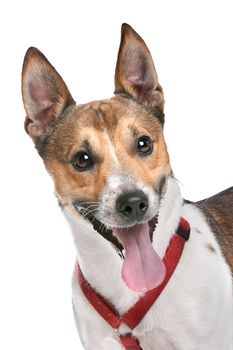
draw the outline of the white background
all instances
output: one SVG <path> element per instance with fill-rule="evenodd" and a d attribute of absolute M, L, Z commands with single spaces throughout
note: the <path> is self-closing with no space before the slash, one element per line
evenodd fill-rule
<path fill-rule="evenodd" d="M 0 199 L 1 210 L 0 253 L 0 349 L 8 350 L 19 349 L 29 350 L 54 349 L 81 349 L 72 316 L 70 278 L 75 258 L 75 254 L 69 229 L 57 205 L 53 192 L 53 184 L 23 127 L 23 122 L 25 114 L 21 100 L 20 85 L 20 75 L 24 53 L 29 46 L 37 46 L 48 58 L 64 78 L 77 102 L 81 103 L 111 96 L 114 89 L 113 78 L 122 22 L 128 22 L 138 31 L 148 44 L 154 58 L 160 81 L 164 88 L 166 100 L 166 118 L 165 133 L 174 172 L 181 183 L 184 196 L 192 200 L 201 199 L 232 185 L 233 167 L 232 163 L 233 73 L 233 14 L 232 1 L 189 1 L 185 0 L 137 1 L 86 1 L 10 0 L 0 4 L 0 100 L 1 104 L 0 121 L 1 182 Z"/>

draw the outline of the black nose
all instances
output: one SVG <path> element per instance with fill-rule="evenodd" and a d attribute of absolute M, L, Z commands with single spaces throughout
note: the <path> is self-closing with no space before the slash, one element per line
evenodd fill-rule
<path fill-rule="evenodd" d="M 148 200 L 145 194 L 141 191 L 131 191 L 120 195 L 117 200 L 116 203 L 117 211 L 122 214 L 126 217 L 132 220 L 142 219 L 146 212 L 148 208 Z"/>

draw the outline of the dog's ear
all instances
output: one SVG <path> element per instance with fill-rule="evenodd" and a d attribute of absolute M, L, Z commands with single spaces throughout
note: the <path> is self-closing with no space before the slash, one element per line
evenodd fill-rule
<path fill-rule="evenodd" d="M 118 56 L 115 74 L 115 93 L 124 93 L 136 99 L 139 103 L 154 107 L 162 111 L 164 107 L 164 98 L 162 89 L 158 82 L 158 78 L 150 52 L 142 38 L 127 24 L 122 24 L 121 41 Z"/>
<path fill-rule="evenodd" d="M 55 123 L 59 115 L 69 106 L 75 103 L 66 85 L 61 77 L 41 52 L 35 48 L 29 48 L 25 55 L 22 73 L 22 93 L 24 105 L 27 116 L 25 122 L 25 129 L 35 142 Z"/>

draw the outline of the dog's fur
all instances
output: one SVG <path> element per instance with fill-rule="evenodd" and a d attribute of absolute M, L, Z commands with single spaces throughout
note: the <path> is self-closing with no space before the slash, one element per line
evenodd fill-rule
<path fill-rule="evenodd" d="M 233 188 L 226 191 L 212 198 L 195 204 L 182 200 L 178 184 L 173 175 L 163 134 L 164 114 L 163 116 L 164 98 L 149 50 L 138 34 L 129 25 L 123 25 L 121 43 L 117 62 L 115 78 L 115 97 L 109 99 L 76 106 L 74 101 L 65 83 L 48 61 L 37 49 L 30 48 L 25 57 L 22 78 L 22 94 L 27 115 L 25 126 L 54 181 L 56 193 L 60 204 L 71 226 L 77 251 L 77 258 L 86 279 L 103 297 L 111 303 L 120 314 L 125 312 L 138 300 L 142 293 L 133 291 L 126 286 L 121 277 L 122 260 L 117 253 L 122 251 L 121 242 L 111 233 L 112 227 L 122 227 L 134 225 L 118 214 L 115 204 L 119 195 L 130 190 L 143 192 L 148 197 L 148 209 L 143 220 L 148 222 L 158 215 L 158 220 L 153 236 L 153 247 L 162 259 L 182 215 L 191 225 L 191 238 L 186 244 L 182 257 L 171 280 L 161 295 L 134 332 L 144 350 L 221 350 L 233 350 L 233 299 L 232 295 L 233 245 Z M 73 286 L 73 301 L 75 318 L 84 348 L 90 350 L 119 350 L 123 348 L 117 335 L 89 304 L 82 292 L 74 273 Z M 136 149 L 136 140 L 143 135 L 151 139 L 153 143 L 153 149 L 147 155 L 139 154 Z M 87 161 L 88 169 L 77 168 L 77 155 L 80 150 L 92 155 Z M 120 333 L 129 332 L 128 326 L 124 325 L 119 328 Z"/>

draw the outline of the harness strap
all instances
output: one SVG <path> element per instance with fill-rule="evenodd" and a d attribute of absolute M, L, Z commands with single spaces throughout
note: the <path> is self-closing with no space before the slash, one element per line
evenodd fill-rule
<path fill-rule="evenodd" d="M 121 324 L 122 322 L 119 316 L 112 306 L 104 300 L 104 298 L 97 292 L 93 289 L 85 279 L 80 269 L 79 265 L 77 265 L 77 268 L 79 283 L 84 294 L 90 303 L 103 319 L 109 324 L 110 324 L 113 329 L 117 330 Z"/>
<path fill-rule="evenodd" d="M 159 296 L 166 286 L 177 266 L 183 251 L 185 243 L 189 238 L 190 234 L 190 225 L 185 219 L 181 218 L 176 233 L 171 240 L 169 246 L 163 259 L 166 269 L 166 273 L 165 278 L 161 285 L 147 292 L 123 315 L 119 315 L 112 305 L 111 305 L 96 291 L 95 291 L 85 279 L 78 264 L 77 267 L 77 271 L 79 283 L 82 290 L 87 299 L 99 314 L 113 329 L 118 330 L 121 324 L 125 324 L 132 330 L 137 327 Z M 126 350 L 142 350 L 138 340 L 131 333 L 126 335 L 120 335 L 119 337 Z"/>
<path fill-rule="evenodd" d="M 120 335 L 119 337 L 121 342 L 124 346 L 126 350 L 142 350 L 142 348 L 140 346 L 138 339 L 137 339 L 130 334 L 126 334 L 128 335 Z"/>

